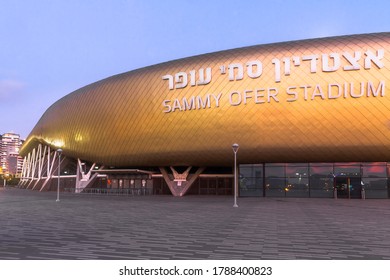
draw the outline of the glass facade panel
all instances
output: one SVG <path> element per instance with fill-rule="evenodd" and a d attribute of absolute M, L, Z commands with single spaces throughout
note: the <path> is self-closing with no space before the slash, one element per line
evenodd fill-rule
<path fill-rule="evenodd" d="M 266 178 L 265 183 L 266 181 L 266 196 L 273 197 L 283 197 L 287 196 L 286 191 L 286 179 L 284 178 L 277 178 L 273 177 L 275 178 Z"/>
<path fill-rule="evenodd" d="M 263 196 L 263 178 L 261 177 L 259 178 L 242 178 L 239 183 L 240 187 L 240 196 Z"/>
<path fill-rule="evenodd" d="M 209 186 L 207 178 L 199 178 L 200 184 L 199 194 L 203 195 L 207 195 L 208 193 L 208 184 Z"/>
<path fill-rule="evenodd" d="M 299 178 L 288 178 L 287 181 L 287 185 L 285 189 L 286 192 L 286 196 L 291 197 L 309 197 L 310 194 L 309 189 L 309 181 L 307 177 L 301 177 Z"/>
<path fill-rule="evenodd" d="M 362 178 L 362 182 L 364 187 L 365 193 L 366 198 L 388 198 L 388 186 L 387 178 Z"/>
<path fill-rule="evenodd" d="M 308 170 L 309 172 L 308 164 L 286 164 L 286 177 L 308 177 Z"/>
<path fill-rule="evenodd" d="M 240 170 L 239 168 L 240 174 L 240 176 L 247 177 L 262 177 L 263 169 L 263 165 L 261 164 L 254 164 L 252 165 L 240 165 Z"/>
<path fill-rule="evenodd" d="M 141 180 L 137 179 L 136 180 L 135 178 L 134 183 L 135 188 L 141 188 L 142 187 L 142 183 Z"/>
<path fill-rule="evenodd" d="M 310 176 L 310 180 L 309 184 L 310 188 L 310 197 L 329 197 L 329 198 L 333 197 L 334 179 L 335 178 L 331 175 L 323 175 L 315 174 Z"/>
<path fill-rule="evenodd" d="M 311 176 L 322 175 L 329 176 L 333 176 L 334 170 L 332 165 L 328 163 L 325 165 L 315 163 L 317 164 L 310 164 L 310 174 Z"/>
<path fill-rule="evenodd" d="M 240 196 L 263 196 L 263 164 L 254 164 L 252 165 L 240 165 L 239 184 L 239 192 Z"/>
<path fill-rule="evenodd" d="M 365 177 L 382 178 L 387 177 L 386 168 L 386 163 L 368 163 L 362 165 L 362 176 Z"/>
<path fill-rule="evenodd" d="M 217 194 L 222 195 L 231 195 L 232 193 L 232 184 L 233 180 L 229 178 L 218 178 L 217 183 Z"/>
<path fill-rule="evenodd" d="M 116 188 L 114 189 L 118 188 L 118 180 L 116 179 L 112 179 L 111 182 L 111 188 Z"/>
<path fill-rule="evenodd" d="M 144 187 L 151 189 L 153 188 L 153 181 L 151 180 L 146 180 L 146 186 Z"/>
<path fill-rule="evenodd" d="M 208 194 L 210 194 L 215 195 L 217 192 L 217 182 L 214 180 L 208 180 Z"/>
<path fill-rule="evenodd" d="M 390 162 L 353 162 L 351 163 L 278 163 L 264 164 L 265 171 L 263 175 L 263 164 L 249 165 L 240 165 L 240 196 L 257 196 L 278 197 L 317 197 L 332 198 L 336 192 L 339 198 L 362 198 L 362 191 L 364 190 L 366 198 L 390 198 L 390 181 L 388 177 L 390 173 Z"/>
<path fill-rule="evenodd" d="M 273 165 L 265 164 L 265 176 L 268 177 L 285 177 L 285 166 L 283 165 L 281 166 L 280 164 L 279 166 Z"/>
<path fill-rule="evenodd" d="M 335 164 L 334 167 L 334 172 L 335 176 L 345 176 L 356 177 L 361 176 L 361 168 L 360 164 L 353 163 L 349 164 L 342 163 L 344 164 Z"/>

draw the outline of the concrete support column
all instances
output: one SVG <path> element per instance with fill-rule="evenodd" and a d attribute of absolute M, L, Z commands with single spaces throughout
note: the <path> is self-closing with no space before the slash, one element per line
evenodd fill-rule
<path fill-rule="evenodd" d="M 187 170 L 183 173 L 179 173 L 172 167 L 170 167 L 173 173 L 173 180 L 170 175 L 165 168 L 166 167 L 159 167 L 161 173 L 162 173 L 163 177 L 167 184 L 173 196 L 184 196 L 188 191 L 192 185 L 199 176 L 205 169 L 205 167 L 201 167 L 197 169 L 197 171 L 193 174 L 189 174 L 191 167 L 187 168 Z"/>

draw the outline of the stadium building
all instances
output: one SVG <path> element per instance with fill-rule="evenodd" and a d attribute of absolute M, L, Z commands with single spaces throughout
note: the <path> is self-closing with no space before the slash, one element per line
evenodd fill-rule
<path fill-rule="evenodd" d="M 21 154 L 24 158 L 21 187 L 42 191 L 55 189 L 59 175 L 62 190 L 71 189 L 77 192 L 110 191 L 129 193 L 138 192 L 179 196 L 187 194 L 233 194 L 234 179 L 232 143 L 239 143 L 237 155 L 239 196 L 328 197 L 363 198 L 389 198 L 390 154 L 390 33 L 378 33 L 294 41 L 253 46 L 211 53 L 158 64 L 113 76 L 78 89 L 54 103 L 43 115 L 32 131 L 21 149 Z"/>

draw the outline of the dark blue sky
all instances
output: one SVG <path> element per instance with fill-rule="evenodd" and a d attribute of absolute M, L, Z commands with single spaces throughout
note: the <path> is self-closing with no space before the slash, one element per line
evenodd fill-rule
<path fill-rule="evenodd" d="M 194 55 L 257 44 L 330 36 L 390 31 L 390 1 L 361 1 L 357 0 L 339 1 L 307 1 L 257 0 L 250 1 L 208 0 L 187 1 L 117 0 L 113 1 L 93 0 L 66 0 L 0 0 L 0 110 L 2 118 L 0 129 L 0 134 L 13 131 L 26 137 L 47 108 L 58 99 L 83 86 L 112 75 L 161 62 Z"/>

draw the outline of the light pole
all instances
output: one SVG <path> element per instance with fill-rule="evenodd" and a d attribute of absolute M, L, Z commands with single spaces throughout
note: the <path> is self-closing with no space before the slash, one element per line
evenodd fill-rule
<path fill-rule="evenodd" d="M 240 146 L 236 143 L 232 145 L 232 147 L 234 154 L 234 203 L 233 207 L 238 207 L 237 202 L 237 172 L 236 155 L 238 151 L 239 147 Z"/>
<path fill-rule="evenodd" d="M 62 149 L 58 148 L 60 149 L 57 149 L 58 157 L 59 161 L 58 159 L 58 176 L 57 193 L 57 197 L 56 202 L 59 202 L 60 201 L 59 197 L 60 187 L 60 171 L 61 157 Z"/>

